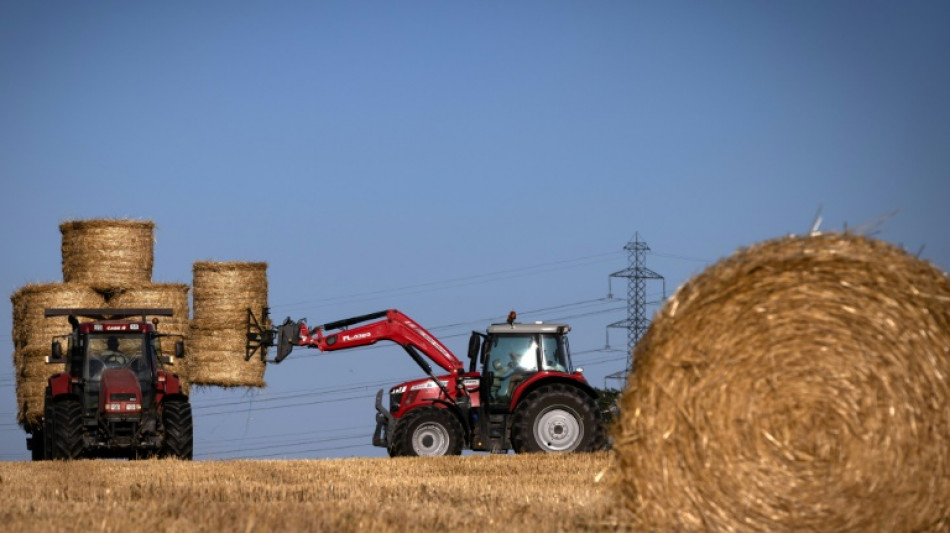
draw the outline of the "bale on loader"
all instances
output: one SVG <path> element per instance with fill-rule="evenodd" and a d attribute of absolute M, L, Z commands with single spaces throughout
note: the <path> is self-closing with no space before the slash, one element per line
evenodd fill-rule
<path fill-rule="evenodd" d="M 261 308 L 267 306 L 267 291 L 266 262 L 224 262 L 200 261 L 193 264 L 193 315 L 189 340 L 190 379 L 192 383 L 228 387 L 263 387 L 265 364 L 257 356 L 245 362 L 247 311 L 248 307 L 259 314 Z"/>
<path fill-rule="evenodd" d="M 43 413 L 43 400 L 46 377 L 64 371 L 64 363 L 48 364 L 44 360 L 50 353 L 53 337 L 70 333 L 72 329 L 66 317 L 44 317 L 45 308 L 84 308 L 103 307 L 104 298 L 92 288 L 80 284 L 64 283 L 27 284 L 12 295 L 13 319 L 14 362 L 17 384 L 18 421 L 22 424 L 32 424 L 39 421 Z"/>
<path fill-rule="evenodd" d="M 62 237 L 62 268 L 64 281 L 85 284 L 100 290 L 108 291 L 118 287 L 151 282 L 153 265 L 154 223 L 149 221 L 111 219 L 94 219 L 63 222 L 60 226 Z"/>
<path fill-rule="evenodd" d="M 620 496 L 644 531 L 735 530 L 772 531 L 914 531 L 950 529 L 950 279 L 945 273 L 891 245 L 849 233 L 775 239 L 738 251 L 690 280 L 666 303 L 635 350 L 637 365 L 622 400 L 620 423 L 615 431 Z"/>

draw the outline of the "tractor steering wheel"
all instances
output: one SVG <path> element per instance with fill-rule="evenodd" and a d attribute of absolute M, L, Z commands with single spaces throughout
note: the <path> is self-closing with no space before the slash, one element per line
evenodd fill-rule
<path fill-rule="evenodd" d="M 118 353 L 114 353 L 107 356 L 104 361 L 108 368 L 120 368 L 125 366 L 128 362 L 128 357 Z"/>

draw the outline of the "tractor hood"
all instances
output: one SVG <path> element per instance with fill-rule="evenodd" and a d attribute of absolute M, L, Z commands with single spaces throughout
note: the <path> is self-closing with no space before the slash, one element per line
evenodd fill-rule
<path fill-rule="evenodd" d="M 137 378 L 133 372 L 127 368 L 120 369 L 108 369 L 103 372 L 100 382 L 99 403 L 99 413 L 107 415 L 125 415 L 141 412 L 141 389 Z"/>

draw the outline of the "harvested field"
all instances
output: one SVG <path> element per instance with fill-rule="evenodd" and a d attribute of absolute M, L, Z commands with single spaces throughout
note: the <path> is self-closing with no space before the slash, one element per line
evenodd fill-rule
<path fill-rule="evenodd" d="M 600 454 L 495 456 L 477 455 L 463 457 L 286 461 L 182 462 L 173 460 L 0 463 L 0 518 L 6 530 L 26 532 L 37 531 L 345 531 L 589 531 L 616 530 L 625 519 L 605 479 L 594 479 L 609 466 L 610 454 Z"/>

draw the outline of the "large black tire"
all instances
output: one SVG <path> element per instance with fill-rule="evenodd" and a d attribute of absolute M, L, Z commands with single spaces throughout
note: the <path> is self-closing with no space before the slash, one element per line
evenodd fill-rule
<path fill-rule="evenodd" d="M 42 461 L 46 459 L 46 444 L 45 431 L 42 429 L 37 429 L 32 432 L 31 453 L 31 457 L 32 461 Z"/>
<path fill-rule="evenodd" d="M 193 460 L 193 421 L 191 407 L 187 401 L 171 399 L 163 402 L 163 422 L 165 433 L 161 453 L 162 457 L 172 457 L 187 460 Z"/>
<path fill-rule="evenodd" d="M 61 459 L 66 460 L 75 459 L 81 456 L 84 449 L 82 416 L 83 412 L 81 404 L 77 399 L 64 399 L 54 402 L 50 410 L 51 428 L 45 436 L 49 443 L 49 459 Z"/>
<path fill-rule="evenodd" d="M 433 407 L 423 407 L 412 410 L 397 422 L 393 435 L 390 456 L 433 456 L 460 455 L 463 443 L 463 431 L 462 426 L 455 414 L 445 408 Z"/>
<path fill-rule="evenodd" d="M 596 400 L 577 388 L 569 385 L 557 383 L 540 387 L 530 393 L 520 402 L 515 411 L 512 423 L 512 446 L 516 453 L 529 453 L 546 452 L 550 453 L 589 452 L 604 448 L 604 430 Z"/>

